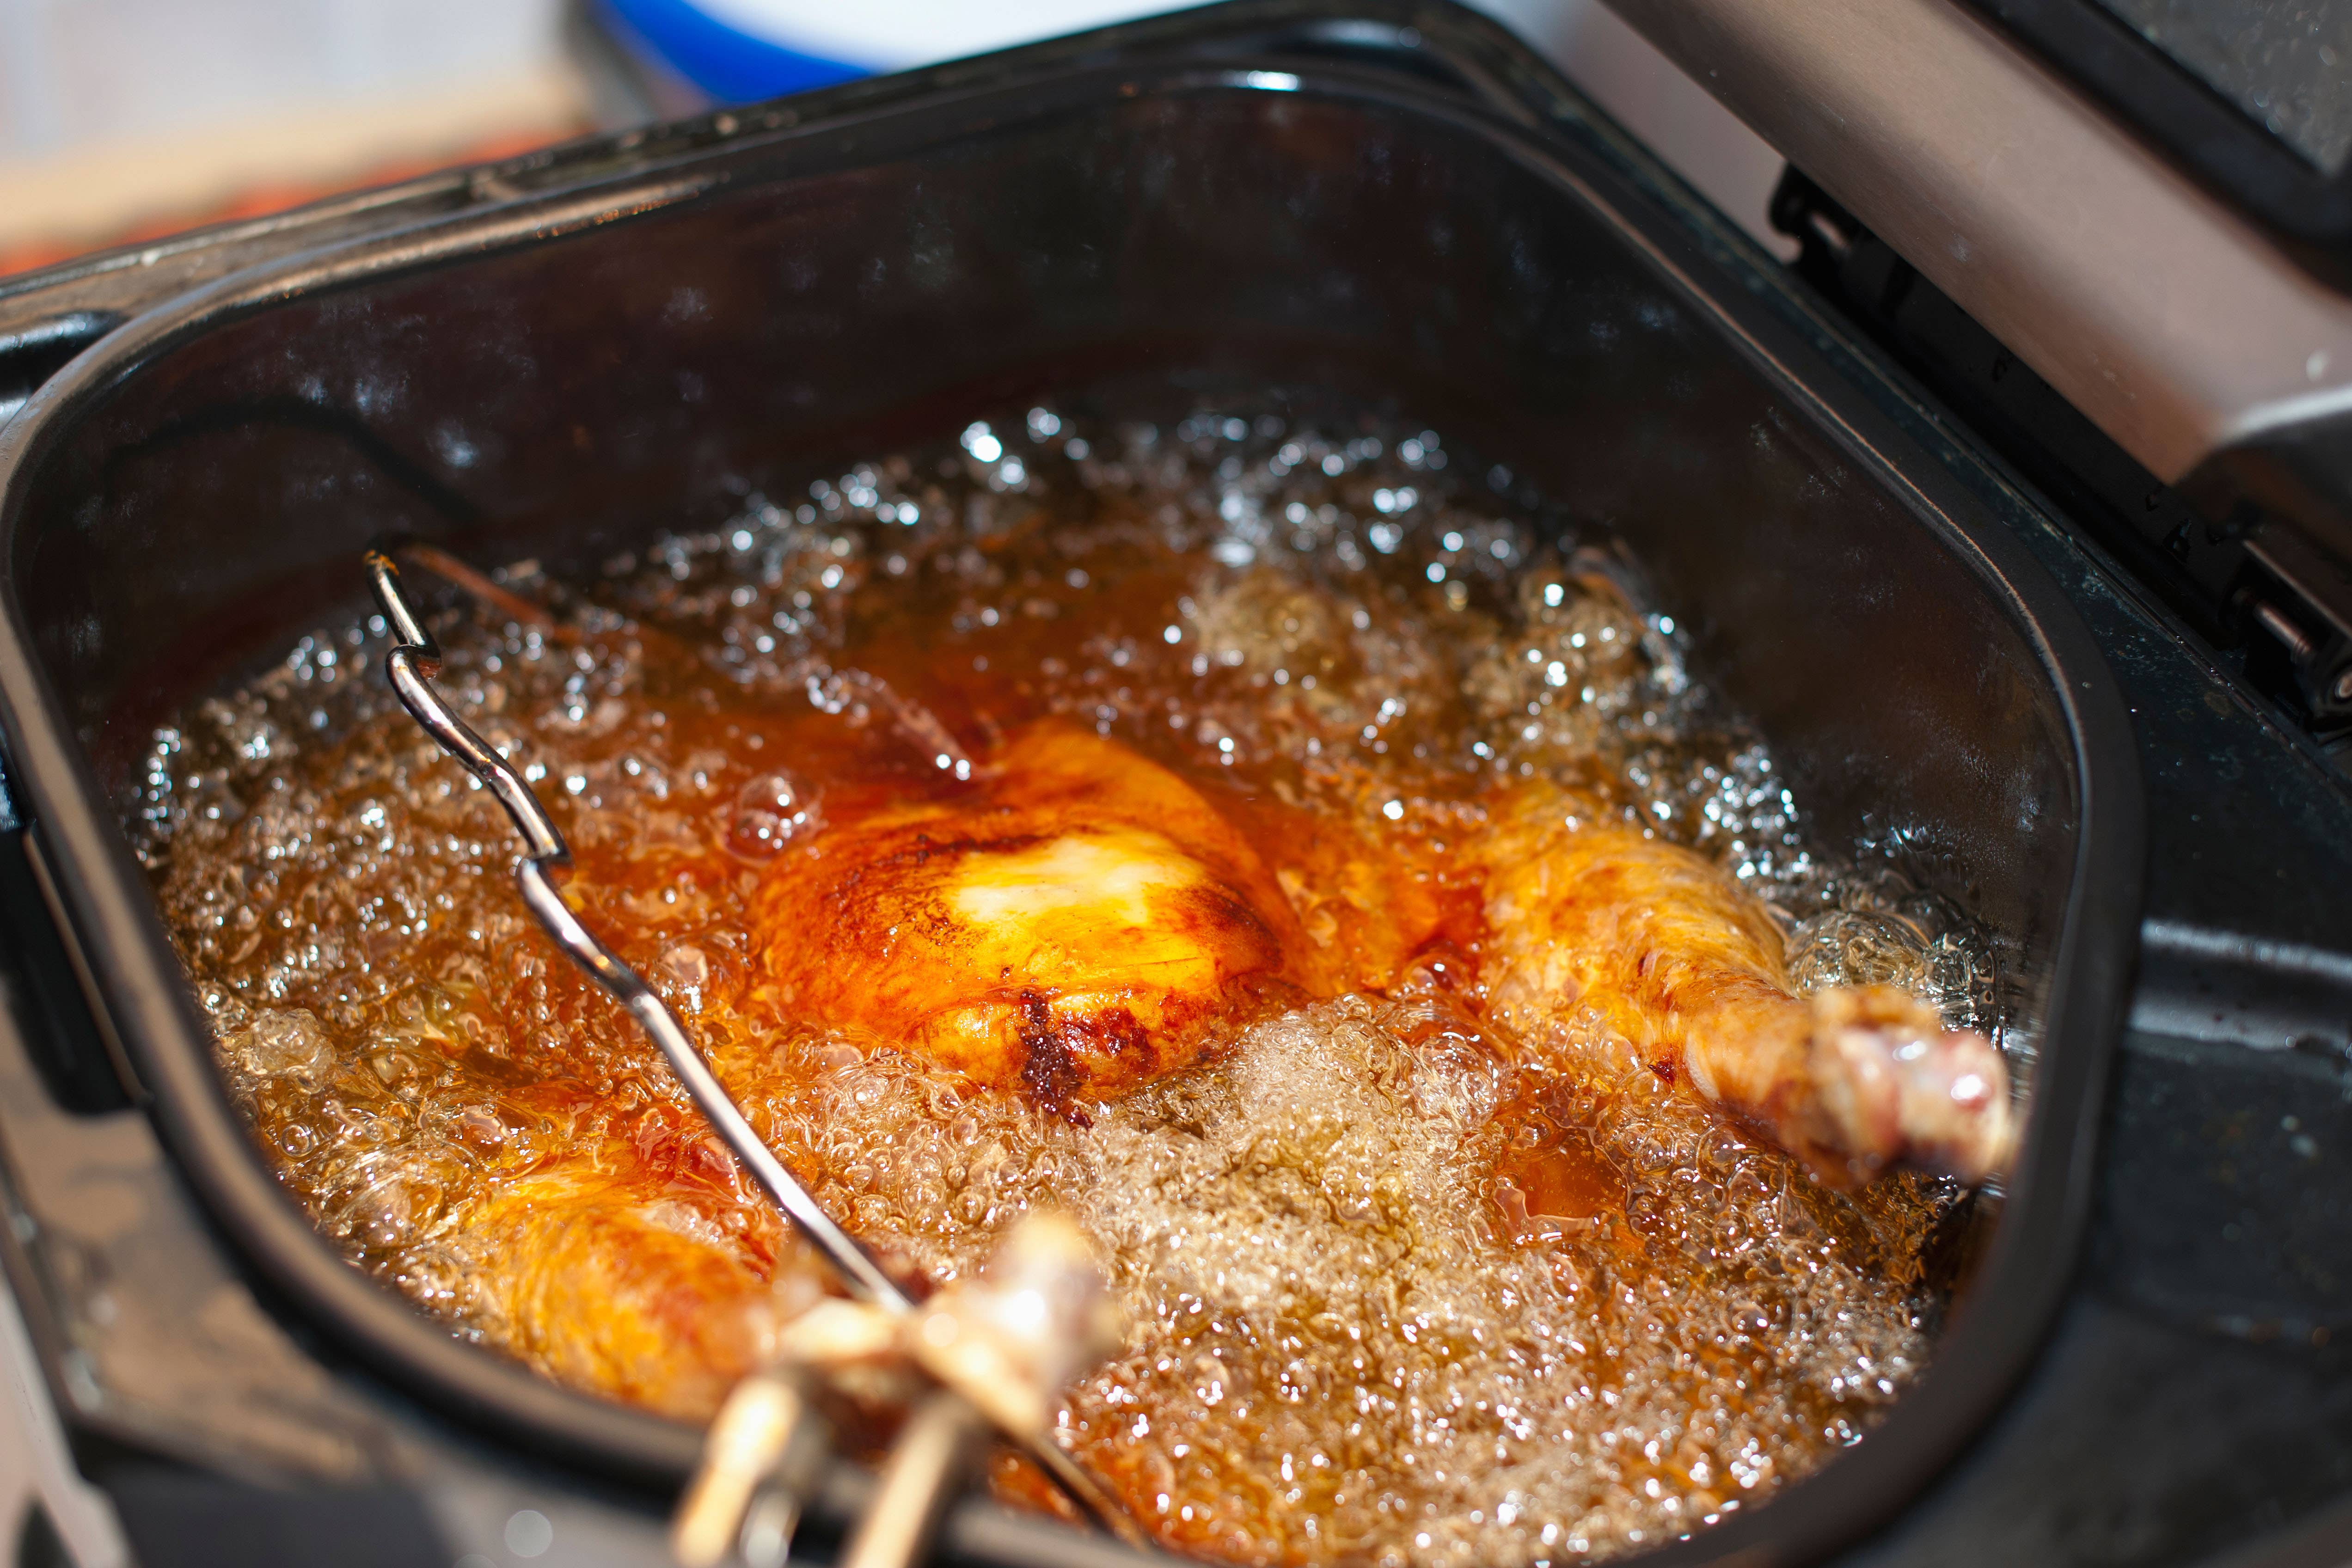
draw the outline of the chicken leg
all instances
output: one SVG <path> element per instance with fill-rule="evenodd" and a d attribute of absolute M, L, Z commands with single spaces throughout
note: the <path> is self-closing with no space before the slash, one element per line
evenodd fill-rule
<path fill-rule="evenodd" d="M 1909 1164 L 1978 1183 L 2006 1169 L 2015 1136 L 2008 1076 L 2000 1053 L 1981 1034 L 1945 1030 L 1933 1009 L 1896 987 L 1827 987 L 1805 998 L 1791 994 L 1780 934 L 1759 904 L 1702 857 L 1622 826 L 1592 824 L 1594 814 L 1557 791 L 1529 789 L 1506 804 L 1475 851 L 1487 868 L 1488 984 L 1495 1006 L 1531 1034 L 1584 1016 L 1631 1043 L 1654 1068 L 1787 1148 L 1835 1184 L 1859 1184 L 1891 1164 Z"/>

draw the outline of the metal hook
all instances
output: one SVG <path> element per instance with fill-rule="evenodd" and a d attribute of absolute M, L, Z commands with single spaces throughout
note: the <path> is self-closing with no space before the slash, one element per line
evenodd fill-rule
<path fill-rule="evenodd" d="M 526 852 L 515 871 L 524 900 L 551 938 L 593 980 L 633 1015 L 747 1175 L 827 1259 L 858 1297 L 902 1312 L 914 1302 L 822 1207 L 748 1122 L 660 997 L 584 926 L 561 897 L 558 881 L 572 863 L 568 847 L 530 787 L 510 763 L 460 720 L 430 682 L 442 665 L 439 646 L 418 620 L 401 588 L 397 566 L 383 553 L 371 551 L 364 560 L 373 589 L 397 639 L 385 659 L 386 671 L 404 707 L 438 744 L 492 792 L 526 841 Z"/>
<path fill-rule="evenodd" d="M 515 874 L 525 903 L 551 939 L 601 987 L 633 1016 L 739 1164 L 782 1214 L 831 1264 L 855 1296 L 897 1316 L 913 1313 L 915 1302 L 823 1207 L 752 1128 L 658 994 L 588 930 L 560 895 L 560 881 L 572 864 L 569 848 L 533 791 L 508 760 L 467 725 L 430 683 L 441 668 L 442 651 L 404 595 L 397 565 L 382 551 L 370 551 L 363 559 L 371 586 L 395 638 L 384 666 L 397 697 L 420 727 L 496 796 L 526 843 Z M 1091 1523 L 1132 1543 L 1141 1543 L 1141 1533 L 1075 1458 L 1045 1436 L 1034 1431 L 1010 1435 Z"/>

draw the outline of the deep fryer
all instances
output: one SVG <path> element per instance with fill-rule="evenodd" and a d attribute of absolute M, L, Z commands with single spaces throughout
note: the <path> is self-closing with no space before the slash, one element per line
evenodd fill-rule
<path fill-rule="evenodd" d="M 551 153 L 228 235 L 146 264 L 68 269 L 5 300 L 29 402 L 0 438 L 7 601 L 0 681 L 16 847 L 7 867 L 23 1010 L 0 1111 L 19 1215 L 8 1261 L 65 1409 L 143 1548 L 223 1496 L 299 1521 L 303 1494 L 228 1492 L 218 1476 L 354 1485 L 402 1528 L 450 1543 L 499 1510 L 481 1496 L 601 1497 L 602 1520 L 555 1513 L 559 1537 L 630 1542 L 693 1454 L 691 1433 L 556 1390 L 453 1340 L 345 1267 L 278 1191 L 226 1102 L 118 826 L 130 769 L 154 722 L 358 603 L 357 552 L 387 531 L 420 532 L 476 557 L 586 564 L 663 519 L 725 504 L 728 478 L 789 476 L 1023 395 L 1165 416 L 1238 391 L 1396 407 L 1446 429 L 1633 544 L 1700 637 L 1706 673 L 1772 737 L 1825 838 L 1886 841 L 2011 941 L 2021 1018 L 2039 1044 L 2029 1150 L 1935 1367 L 1867 1442 L 1765 1507 L 1660 1558 L 1813 1560 L 1930 1490 L 1877 1550 L 1932 1553 L 1986 1487 L 2126 1489 L 2164 1466 L 2131 1422 L 2098 1454 L 2075 1405 L 2150 1386 L 2128 1353 L 2196 1364 L 2177 1397 L 2210 1399 L 2307 1456 L 2242 1473 L 2242 1490 L 2315 1503 L 2337 1484 L 2321 1435 L 2336 1415 L 2328 1161 L 2341 1164 L 2347 970 L 2330 945 L 2351 811 L 2339 775 L 1899 370 L 1503 35 L 1450 6 L 1232 5 Z M 1097 1542 L 970 1504 L 950 1545 L 976 1559 L 1101 1561 Z M 2159 1543 L 2185 1552 L 2245 1534 L 2246 1506 L 2223 1498 Z M 2089 1284 L 2073 1283 L 2083 1226 L 2097 1205 Z M 2304 1405 L 2258 1395 L 2264 1377 L 2318 1392 Z M 2132 1026 L 2112 1094 L 2105 1068 L 2126 1006 Z"/>

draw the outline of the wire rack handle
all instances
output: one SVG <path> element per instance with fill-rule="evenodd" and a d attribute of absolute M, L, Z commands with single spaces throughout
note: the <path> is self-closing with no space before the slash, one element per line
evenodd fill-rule
<path fill-rule="evenodd" d="M 670 1069 L 751 1181 L 828 1261 L 856 1296 L 896 1310 L 911 1310 L 912 1300 L 796 1179 L 749 1122 L 658 994 L 588 930 L 560 895 L 560 879 L 571 865 L 570 850 L 537 795 L 511 763 L 461 720 L 431 682 L 440 672 L 443 653 L 404 594 L 396 563 L 378 550 L 364 558 L 370 584 L 395 637 L 384 667 L 397 697 L 420 727 L 496 796 L 527 844 L 515 873 L 524 901 L 550 937 L 601 987 L 630 1013 L 663 1055 Z"/>

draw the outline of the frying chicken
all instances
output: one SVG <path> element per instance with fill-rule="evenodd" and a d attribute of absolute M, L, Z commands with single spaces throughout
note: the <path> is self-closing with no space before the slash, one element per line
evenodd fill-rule
<path fill-rule="evenodd" d="M 828 803 L 826 829 L 768 876 L 754 910 L 782 1012 L 916 1051 L 984 1085 L 1022 1089 L 1049 1106 L 1116 1094 L 1189 1064 L 1211 1035 L 1267 995 L 1311 989 L 1310 946 L 1280 886 L 1247 840 L 1190 784 L 1124 746 L 1077 730 L 1047 725 L 1024 732 L 1003 749 L 973 788 L 950 798 L 903 805 L 884 795 L 858 805 Z"/>
<path fill-rule="evenodd" d="M 713 1239 L 690 1234 L 698 1215 L 638 1159 L 607 1151 L 604 1160 L 571 1154 L 500 1190 L 479 1215 L 476 1236 L 489 1264 L 477 1272 L 474 1283 L 522 1352 L 565 1383 L 600 1390 L 681 1417 L 696 1417 L 714 1407 L 731 1384 L 770 1354 L 780 1307 L 757 1260 Z"/>
<path fill-rule="evenodd" d="M 1496 1007 L 1530 1035 L 1586 1015 L 1632 1044 L 1654 1067 L 1797 1154 L 1834 1184 L 1860 1184 L 1891 1164 L 1909 1163 L 1977 1183 L 2006 1169 L 2014 1136 L 2007 1070 L 1996 1047 L 1975 1032 L 1945 1030 L 1933 1010 L 1894 986 L 1827 987 L 1804 999 L 1790 992 L 1780 934 L 1758 902 L 1700 856 L 1621 826 L 1593 826 L 1591 807 L 1550 787 L 1525 787 L 1497 810 L 1496 828 L 1474 851 L 1486 869 L 1490 992 Z"/>
<path fill-rule="evenodd" d="M 909 799 L 903 775 L 824 774 L 820 826 L 768 866 L 751 904 L 751 931 L 768 982 L 761 1010 L 905 1051 L 1084 1121 L 1083 1102 L 1114 1097 L 1182 1068 L 1259 1013 L 1386 983 L 1437 925 L 1437 903 L 1364 837 L 1265 797 L 1210 796 L 1126 745 L 1051 722 L 1024 730 L 982 757 L 976 778 Z M 493 1195 L 472 1226 L 482 1259 L 472 1284 L 523 1352 L 562 1379 L 684 1415 L 705 1412 L 759 1358 L 785 1310 L 772 1280 L 816 1289 L 810 1259 L 776 1260 L 794 1245 L 767 1223 L 740 1237 L 720 1232 L 711 1216 L 740 1209 L 727 1160 L 692 1125 L 654 1116 L 622 1136 L 571 1147 Z M 593 1089 L 568 1082 L 542 1087 L 538 1111 L 579 1125 L 593 1116 Z"/>
<path fill-rule="evenodd" d="M 1350 873 L 1370 887 L 1413 887 L 1402 850 L 1355 840 L 1324 845 L 1319 876 L 1273 873 L 1251 837 L 1278 858 L 1297 825 L 1260 819 L 1249 837 L 1194 787 L 1123 745 L 1076 730 L 1043 725 L 1003 746 L 974 789 L 911 805 L 883 795 L 830 826 L 769 875 L 757 906 L 767 965 L 783 1012 L 916 1049 L 945 1068 L 1057 1107 L 1123 1092 L 1189 1065 L 1214 1035 L 1273 995 L 1301 999 L 1386 981 L 1311 938 L 1295 907 Z M 1894 987 L 1827 988 L 1807 1001 L 1790 993 L 1779 935 L 1759 906 L 1698 856 L 1623 828 L 1571 829 L 1570 796 L 1528 785 L 1505 798 L 1471 851 L 1485 875 L 1490 994 L 1504 1017 L 1526 1030 L 1589 1012 L 1704 1098 L 1846 1184 L 1904 1163 L 1979 1181 L 2005 1166 L 2011 1132 L 2002 1058 L 1980 1035 L 1946 1031 L 1927 1005 Z M 1402 928 L 1425 937 L 1427 917 Z"/>
<path fill-rule="evenodd" d="M 1928 1355 L 1958 1190 L 1895 1165 L 1982 1178 L 2006 1166 L 2014 1115 L 2000 1057 L 1892 988 L 1792 992 L 1780 933 L 1759 903 L 1702 858 L 1602 822 L 1576 789 L 1664 801 L 1745 766 L 1679 665 L 1674 631 L 1478 465 L 1449 460 L 1429 431 L 1333 439 L 1242 418 L 1084 436 L 1043 407 L 936 451 L 893 455 L 708 531 L 667 537 L 576 588 L 521 563 L 497 577 L 437 566 L 493 614 L 451 635 L 445 693 L 539 788 L 574 856 L 564 900 L 655 988 L 777 1158 L 916 1296 L 958 1287 L 1024 1211 L 1065 1206 L 1101 1247 L 1132 1333 L 1111 1365 L 1066 1389 L 1056 1433 L 1162 1545 L 1234 1562 L 1318 1568 L 1391 1558 L 1515 1563 L 1610 1556 L 1750 1506 L 1865 1433 Z M 509 880 L 511 826 L 354 666 L 354 627 L 159 731 L 142 785 L 141 847 L 261 1149 L 345 1256 L 464 1334 L 568 1385 L 689 1420 L 708 1417 L 739 1379 L 819 1331 L 837 1280 L 737 1169 L 629 1018 L 532 928 Z M 846 1390 L 879 1436 L 898 1391 Z M 1739 828 L 1795 805 L 1726 798 Z M 1042 1479 L 998 1472 L 1007 1494 L 1044 1501 Z"/>

